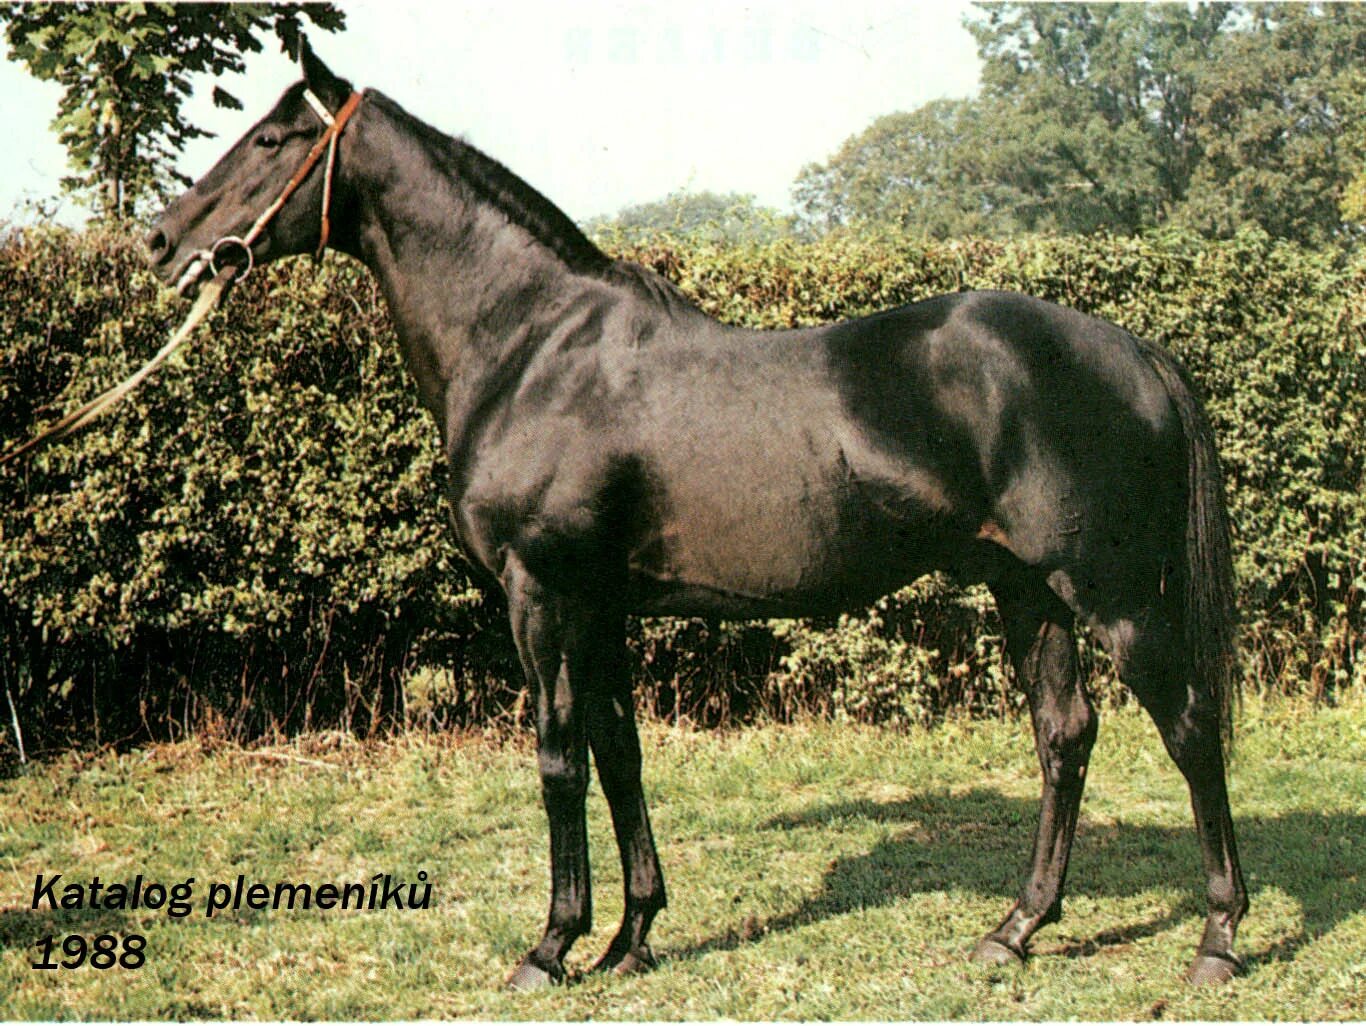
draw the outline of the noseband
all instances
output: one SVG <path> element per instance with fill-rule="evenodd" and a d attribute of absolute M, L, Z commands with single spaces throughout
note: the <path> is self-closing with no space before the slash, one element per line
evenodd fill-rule
<path fill-rule="evenodd" d="M 325 249 L 330 233 L 329 215 L 333 175 L 338 141 L 343 130 L 363 98 L 363 91 L 354 91 L 334 117 L 311 90 L 305 89 L 302 96 L 327 127 L 274 202 L 261 215 L 244 236 L 227 236 L 219 239 L 207 253 L 210 270 L 216 277 L 224 268 L 220 266 L 220 251 L 234 252 L 238 250 L 245 254 L 245 264 L 236 277 L 239 282 L 254 268 L 254 257 L 251 247 L 298 187 L 303 183 L 326 151 L 327 161 L 325 166 L 319 242 L 314 255 L 320 257 Z"/>

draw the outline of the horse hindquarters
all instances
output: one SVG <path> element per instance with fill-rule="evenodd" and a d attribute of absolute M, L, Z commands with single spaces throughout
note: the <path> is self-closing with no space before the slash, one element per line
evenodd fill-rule
<path fill-rule="evenodd" d="M 978 535 L 1011 548 L 999 556 L 991 584 L 1007 629 L 1007 644 L 1019 678 L 1029 693 L 1044 781 L 1043 805 L 1031 875 L 1015 910 L 979 947 L 977 957 L 992 961 L 1019 959 L 1033 930 L 1057 917 L 1071 831 L 1095 724 L 1068 654 L 1070 618 L 1057 596 L 1098 629 L 1120 676 L 1152 716 L 1171 756 L 1188 782 L 1207 881 L 1208 919 L 1189 979 L 1198 983 L 1227 981 L 1239 964 L 1233 948 L 1237 926 L 1247 907 L 1226 788 L 1222 736 L 1228 734 L 1235 675 L 1233 587 L 1228 522 L 1211 428 L 1174 358 L 1150 343 L 1136 341 L 1137 365 L 1113 377 L 1153 383 L 1128 392 L 1150 399 L 1155 388 L 1167 413 L 1149 403 L 1144 417 L 1115 388 L 1107 428 L 1084 432 L 1076 426 L 1102 423 L 1095 418 L 1057 419 L 1075 403 L 1031 410 L 1051 430 L 1036 435 L 1055 444 L 1033 477 L 1017 474 L 1006 511 L 1010 534 Z M 1070 510 L 1057 502 L 1060 495 L 1075 504 Z M 1057 568 L 1043 584 L 1044 565 Z"/>

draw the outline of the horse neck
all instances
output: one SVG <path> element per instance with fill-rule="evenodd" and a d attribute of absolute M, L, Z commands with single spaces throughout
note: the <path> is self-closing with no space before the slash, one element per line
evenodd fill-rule
<path fill-rule="evenodd" d="M 541 329 L 548 329 L 569 298 L 587 288 L 607 287 L 599 273 L 612 262 L 580 236 L 568 242 L 579 247 L 583 266 L 576 268 L 541 235 L 518 222 L 460 175 L 451 158 L 464 145 L 436 134 L 415 135 L 410 117 L 378 104 L 356 123 L 350 150 L 350 193 L 355 197 L 357 229 L 341 245 L 372 269 L 385 295 L 409 369 L 415 377 L 422 401 L 436 418 L 448 443 L 465 429 L 460 421 L 478 409 L 491 388 L 507 380 L 509 368 L 524 363 Z"/>

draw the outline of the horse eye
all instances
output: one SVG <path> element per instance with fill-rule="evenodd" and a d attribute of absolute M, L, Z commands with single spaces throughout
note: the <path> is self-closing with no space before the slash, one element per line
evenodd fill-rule
<path fill-rule="evenodd" d="M 266 131 L 258 135 L 255 141 L 256 145 L 261 148 L 270 150 L 277 149 L 280 145 L 280 138 L 278 134 L 273 131 Z"/>

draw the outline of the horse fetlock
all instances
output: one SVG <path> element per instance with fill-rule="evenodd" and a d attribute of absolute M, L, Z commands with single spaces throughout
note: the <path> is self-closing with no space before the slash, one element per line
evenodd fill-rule
<path fill-rule="evenodd" d="M 634 890 L 628 894 L 626 920 L 638 922 L 638 927 L 641 937 L 648 931 L 656 915 L 668 906 L 667 897 L 662 880 L 657 879 L 649 884 L 648 889 Z"/>
<path fill-rule="evenodd" d="M 1023 965 L 1028 957 L 1028 941 L 1041 927 L 1055 923 L 1061 920 L 1063 907 L 1061 895 L 1050 899 L 1040 912 L 1032 911 L 1028 902 L 1018 902 L 998 928 L 981 939 L 974 950 L 972 960 L 978 964 L 991 965 Z"/>
<path fill-rule="evenodd" d="M 1240 879 L 1215 876 L 1207 884 L 1207 902 L 1210 913 L 1205 927 L 1205 939 L 1210 941 L 1213 937 L 1225 935 L 1231 939 L 1240 921 L 1246 914 L 1250 904 L 1246 890 Z"/>

